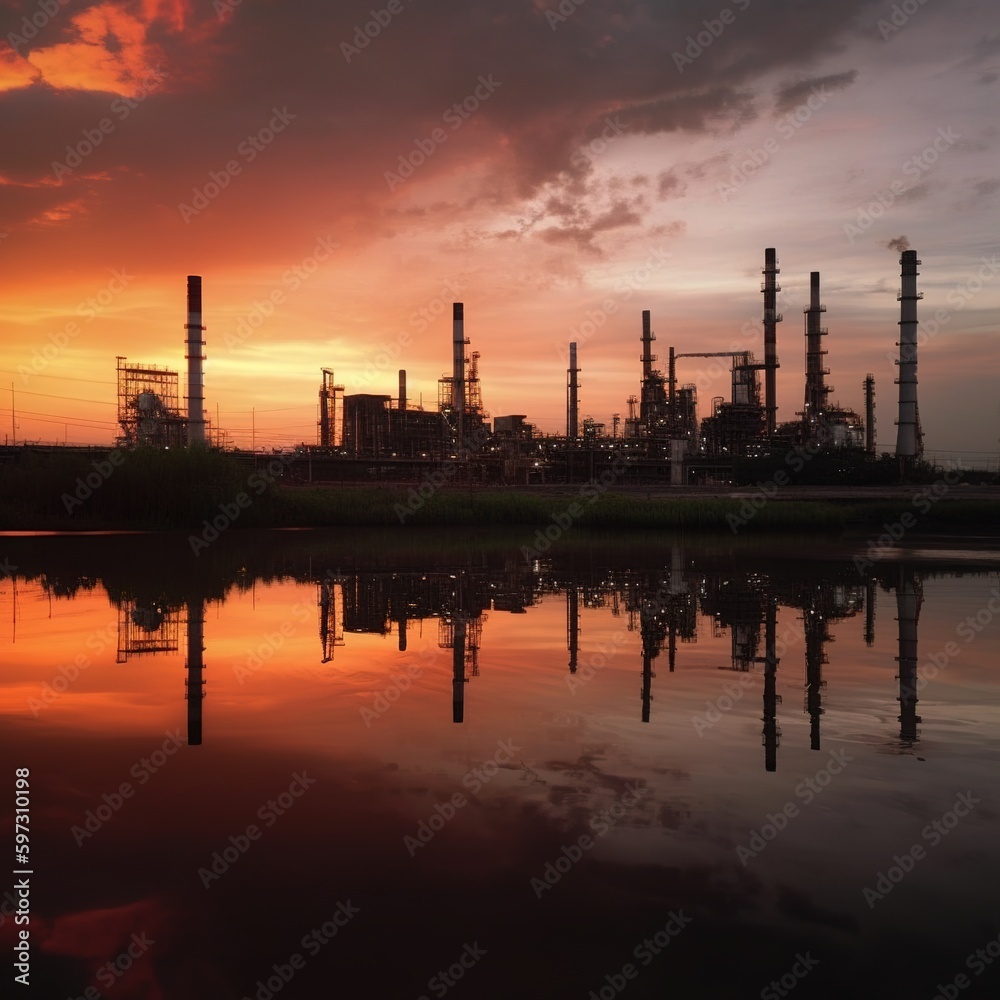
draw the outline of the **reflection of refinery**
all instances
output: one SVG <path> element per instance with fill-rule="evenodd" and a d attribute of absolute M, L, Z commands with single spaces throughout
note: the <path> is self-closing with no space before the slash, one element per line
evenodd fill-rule
<path fill-rule="evenodd" d="M 320 368 L 316 443 L 302 443 L 296 451 L 310 461 L 309 476 L 328 481 L 370 478 L 416 479 L 443 460 L 451 462 L 451 476 L 488 483 L 558 482 L 596 476 L 616 462 L 624 464 L 625 479 L 665 481 L 677 485 L 724 477 L 737 461 L 781 454 L 797 446 L 870 458 L 875 452 L 875 377 L 869 374 L 864 381 L 864 415 L 831 402 L 823 325 L 818 271 L 811 274 L 809 304 L 804 307 L 806 367 L 803 408 L 793 420 L 778 422 L 776 401 L 779 270 L 774 248 L 766 249 L 763 271 L 762 356 L 755 355 L 752 329 L 725 350 L 681 351 L 668 347 L 665 371 L 658 368 L 650 310 L 641 312 L 641 375 L 638 395 L 628 396 L 626 419 L 615 413 L 609 426 L 581 413 L 579 343 L 568 344 L 565 435 L 541 435 L 523 413 L 490 417 L 483 404 L 479 350 L 468 351 L 464 303 L 454 303 L 450 340 L 452 369 L 437 380 L 436 407 L 415 403 L 405 370 L 399 370 L 397 394 L 369 392 L 347 394 L 329 366 Z M 169 447 L 209 441 L 219 445 L 225 436 L 220 428 L 210 432 L 205 409 L 203 320 L 200 276 L 188 277 L 186 406 L 180 404 L 178 371 L 118 360 L 118 418 L 123 446 Z M 917 260 L 915 250 L 903 252 L 899 348 L 899 433 L 896 451 L 904 465 L 921 457 L 922 441 L 916 397 Z M 698 390 L 727 377 L 729 391 L 699 402 Z M 701 365 L 695 381 L 681 381 L 677 368 L 694 359 Z"/>
<path fill-rule="evenodd" d="M 801 712 L 809 748 L 822 749 L 822 721 L 828 700 L 827 651 L 837 623 L 857 617 L 864 623 L 858 636 L 870 647 L 875 639 L 877 589 L 894 594 L 898 636 L 898 722 L 889 747 L 906 753 L 919 742 L 917 637 L 924 570 L 892 565 L 861 580 L 853 564 L 830 562 L 819 571 L 804 565 L 764 562 L 752 571 L 734 571 L 727 556 L 704 554 L 698 559 L 674 543 L 666 560 L 622 571 L 597 562 L 573 568 L 503 558 L 473 566 L 461 559 L 447 569 L 315 570 L 312 559 L 292 573 L 287 568 L 270 580 L 288 579 L 315 589 L 313 654 L 305 658 L 323 667 L 320 675 L 333 678 L 355 636 L 394 637 L 400 655 L 417 636 L 421 667 L 446 671 L 451 684 L 451 721 L 461 724 L 491 669 L 489 632 L 509 615 L 525 616 L 540 605 L 557 603 L 567 657 L 557 657 L 570 695 L 613 661 L 613 672 L 636 670 L 634 717 L 645 724 L 668 718 L 672 704 L 656 711 L 656 694 L 669 694 L 673 675 L 692 666 L 726 672 L 711 689 L 721 701 L 722 691 L 761 695 L 765 768 L 776 770 L 782 720 Z M 158 656 L 184 656 L 188 742 L 201 743 L 205 679 L 207 607 L 225 602 L 225 588 L 193 594 L 187 587 L 130 584 L 108 588 L 117 616 L 117 663 L 128 666 Z M 252 664 L 233 671 L 239 681 L 265 666 L 284 642 L 280 641 Z M 249 593 L 254 579 L 241 569 L 228 585 Z M 792 684 L 800 708 L 783 709 L 780 689 Z M 712 654 L 693 655 L 691 647 L 708 638 Z M 65 583 L 50 577 L 42 587 L 66 594 Z M 599 623 L 600 617 L 620 620 L 613 634 Z"/>

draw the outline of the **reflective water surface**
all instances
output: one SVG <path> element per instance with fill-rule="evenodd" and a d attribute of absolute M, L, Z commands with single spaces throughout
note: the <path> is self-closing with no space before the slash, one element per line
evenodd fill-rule
<path fill-rule="evenodd" d="M 995 550 L 953 542 L 856 561 L 864 545 L 627 534 L 563 538 L 540 563 L 523 557 L 531 537 L 411 532 L 400 541 L 356 531 L 229 533 L 195 559 L 184 536 L 0 537 L 0 635 L 3 762 L 31 769 L 32 987 L 38 997 L 190 998 L 435 997 L 845 997 L 994 995 L 1000 982 L 996 773 L 1000 758 L 1000 561 Z M 8 955 L 17 936 L 6 884 L 0 938 Z M 11 796 L 0 807 L 12 831 Z"/>

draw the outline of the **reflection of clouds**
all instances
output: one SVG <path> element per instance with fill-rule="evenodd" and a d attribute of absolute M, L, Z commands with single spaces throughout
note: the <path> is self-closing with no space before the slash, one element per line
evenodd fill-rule
<path fill-rule="evenodd" d="M 79 960 L 90 980 L 94 981 L 102 967 L 119 959 L 133 942 L 133 935 L 144 936 L 150 948 L 134 959 L 110 987 L 112 973 L 105 971 L 103 989 L 113 989 L 116 1000 L 167 1000 L 168 996 L 156 972 L 157 961 L 163 962 L 170 954 L 172 934 L 170 928 L 172 917 L 165 903 L 157 898 L 149 898 L 115 907 L 71 912 L 55 917 L 43 933 L 41 950 L 44 954 Z M 118 968 L 127 964 L 123 959 Z"/>

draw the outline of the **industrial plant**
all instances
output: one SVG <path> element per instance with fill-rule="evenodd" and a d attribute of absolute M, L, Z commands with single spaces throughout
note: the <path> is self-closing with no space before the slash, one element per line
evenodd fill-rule
<path fill-rule="evenodd" d="M 295 451 L 309 460 L 309 478 L 314 481 L 417 480 L 431 464 L 454 463 L 456 481 L 499 484 L 582 481 L 614 466 L 622 482 L 655 482 L 675 485 L 730 482 L 736 463 L 785 454 L 791 449 L 808 447 L 811 451 L 875 458 L 875 378 L 869 373 L 863 382 L 864 414 L 831 402 L 833 387 L 829 382 L 819 272 L 811 272 L 809 302 L 804 307 L 805 376 L 802 409 L 779 423 L 777 406 L 779 269 L 775 248 L 766 248 L 761 282 L 763 347 L 760 359 L 746 343 L 715 351 L 681 352 L 669 345 L 664 371 L 652 346 L 656 340 L 650 310 L 641 311 L 639 391 L 626 399 L 627 417 L 615 412 L 610 426 L 581 415 L 581 387 L 578 343 L 569 343 L 566 383 L 566 426 L 564 435 L 541 434 L 524 413 L 490 416 L 484 408 L 478 350 L 469 350 L 463 302 L 453 303 L 450 371 L 439 377 L 434 407 L 419 406 L 407 392 L 407 371 L 400 369 L 395 393 L 346 393 L 331 367 L 319 367 L 317 440 L 302 443 Z M 185 325 L 186 392 L 181 406 L 179 372 L 117 358 L 119 445 L 165 448 L 206 443 L 221 447 L 224 435 L 206 419 L 204 375 L 205 348 L 201 277 L 187 278 L 187 319 Z M 900 259 L 899 386 L 896 454 L 902 474 L 923 455 L 917 400 L 917 251 L 904 250 Z M 715 359 L 720 374 L 729 369 L 730 393 L 699 401 L 699 386 L 678 376 L 679 365 L 690 359 Z"/>

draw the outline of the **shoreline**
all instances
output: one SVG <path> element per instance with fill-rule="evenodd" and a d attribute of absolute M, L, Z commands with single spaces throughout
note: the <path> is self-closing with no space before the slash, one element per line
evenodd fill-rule
<path fill-rule="evenodd" d="M 414 487 L 403 484 L 394 487 L 274 485 L 261 496 L 189 488 L 181 499 L 169 490 L 155 501 L 132 505 L 118 496 L 115 504 L 82 503 L 70 513 L 6 502 L 0 505 L 0 533 L 37 532 L 71 533 L 177 531 L 213 532 L 234 529 L 306 529 L 336 527 L 375 527 L 389 530 L 418 527 L 456 528 L 508 526 L 562 533 L 572 528 L 599 530 L 665 530 L 716 533 L 726 536 L 750 532 L 864 536 L 874 530 L 930 535 L 1000 537 L 1000 488 L 991 486 L 957 487 L 948 495 L 935 496 L 930 487 L 787 487 L 770 496 L 754 488 L 664 487 L 611 488 L 602 493 L 594 485 L 505 488 L 451 485 L 423 496 Z"/>

